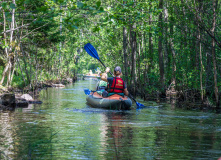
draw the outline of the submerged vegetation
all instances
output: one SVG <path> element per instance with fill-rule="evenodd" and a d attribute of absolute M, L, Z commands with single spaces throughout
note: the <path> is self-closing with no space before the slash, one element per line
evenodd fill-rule
<path fill-rule="evenodd" d="M 221 77 L 221 44 L 220 40 L 221 32 L 219 25 L 221 21 L 220 1 L 216 0 L 189 0 L 185 1 L 181 0 L 171 0 L 169 1 L 157 0 L 144 1 L 138 0 L 48 0 L 2 0 L 0 4 L 1 15 L 0 22 L 1 39 L 0 44 L 0 84 L 7 87 L 12 86 L 16 87 L 35 86 L 41 82 L 51 80 L 59 80 L 69 77 L 74 77 L 78 74 L 86 73 L 100 66 L 99 62 L 92 58 L 83 50 L 83 46 L 89 42 L 94 45 L 100 57 L 105 64 L 111 68 L 119 65 L 123 68 L 124 78 L 132 95 L 139 95 L 146 100 L 151 97 L 163 97 L 174 94 L 182 101 L 197 101 L 219 107 L 220 103 Z"/>

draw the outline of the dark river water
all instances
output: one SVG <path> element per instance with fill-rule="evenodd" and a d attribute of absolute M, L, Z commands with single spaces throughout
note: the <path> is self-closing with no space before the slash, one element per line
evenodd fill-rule
<path fill-rule="evenodd" d="M 221 155 L 221 115 L 211 112 L 204 112 L 197 110 L 190 110 L 174 109 L 171 105 L 161 104 L 154 102 L 147 102 L 137 99 L 137 101 L 146 105 L 147 107 L 139 110 L 133 109 L 129 111 L 121 111 L 107 110 L 91 108 L 85 104 L 87 98 L 82 88 L 86 87 L 93 90 L 96 83 L 93 79 L 92 80 L 79 81 L 64 88 L 50 88 L 41 91 L 39 99 L 44 103 L 40 105 L 31 105 L 27 108 L 18 108 L 14 111 L 8 111 L 0 112 L 0 159 L 27 160 L 38 159 L 51 159 L 55 160 L 76 159 L 103 160 L 115 159 L 136 160 L 153 160 L 158 159 L 167 160 L 178 159 L 204 160 L 213 159 L 217 160 Z M 134 108 L 137 104 L 133 104 Z"/>

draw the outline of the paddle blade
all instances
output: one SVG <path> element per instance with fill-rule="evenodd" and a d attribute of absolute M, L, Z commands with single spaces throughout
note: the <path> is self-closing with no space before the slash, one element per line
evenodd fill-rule
<path fill-rule="evenodd" d="M 84 92 L 86 95 L 90 95 L 91 91 L 89 89 L 85 88 L 84 91 Z"/>
<path fill-rule="evenodd" d="M 84 47 L 84 48 L 89 55 L 99 60 L 99 57 L 97 52 L 95 48 L 89 43 L 87 43 Z"/>
<path fill-rule="evenodd" d="M 136 102 L 137 108 L 142 108 L 144 105 L 138 102 Z"/>

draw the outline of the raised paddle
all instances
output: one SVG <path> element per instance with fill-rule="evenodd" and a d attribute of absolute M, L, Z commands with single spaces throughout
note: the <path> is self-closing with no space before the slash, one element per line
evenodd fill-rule
<path fill-rule="evenodd" d="M 100 62 L 101 62 L 102 65 L 106 68 L 107 68 L 104 64 L 100 59 L 96 50 L 90 43 L 87 43 L 84 47 L 84 48 L 89 55 L 96 59 Z M 136 101 L 130 93 L 129 96 L 129 97 L 133 99 L 137 106 L 137 108 L 141 108 L 143 105 L 144 107 L 144 105 Z M 90 91 L 86 90 L 85 94 L 89 92 Z M 113 76 L 114 76 L 110 71 L 108 72 Z"/>
<path fill-rule="evenodd" d="M 87 43 L 84 47 L 84 48 L 89 55 L 96 59 L 106 68 L 107 68 L 104 64 L 100 59 L 96 50 L 90 43 Z M 114 76 L 110 71 L 109 73 L 113 76 Z"/>

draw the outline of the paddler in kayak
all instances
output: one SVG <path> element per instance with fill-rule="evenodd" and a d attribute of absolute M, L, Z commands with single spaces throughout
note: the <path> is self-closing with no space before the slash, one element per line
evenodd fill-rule
<path fill-rule="evenodd" d="M 99 80 L 97 84 L 96 90 L 97 90 L 100 95 L 100 91 L 101 93 L 107 89 L 107 82 L 102 80 Z M 102 73 L 99 73 L 100 77 L 102 77 Z M 106 77 L 107 79 L 107 75 L 106 73 Z"/>
<path fill-rule="evenodd" d="M 126 85 L 122 78 L 119 77 L 122 75 L 121 69 L 118 65 L 114 70 L 114 76 L 116 77 L 113 77 L 107 78 L 107 74 L 110 70 L 110 68 L 108 67 L 106 68 L 106 72 L 102 74 L 101 79 L 102 80 L 106 82 L 108 82 L 108 92 L 109 94 L 112 93 L 122 94 L 122 93 L 127 96 L 129 95 L 129 93 L 127 89 Z M 107 92 L 104 91 L 102 95 L 105 97 L 109 95 L 107 95 Z"/>

